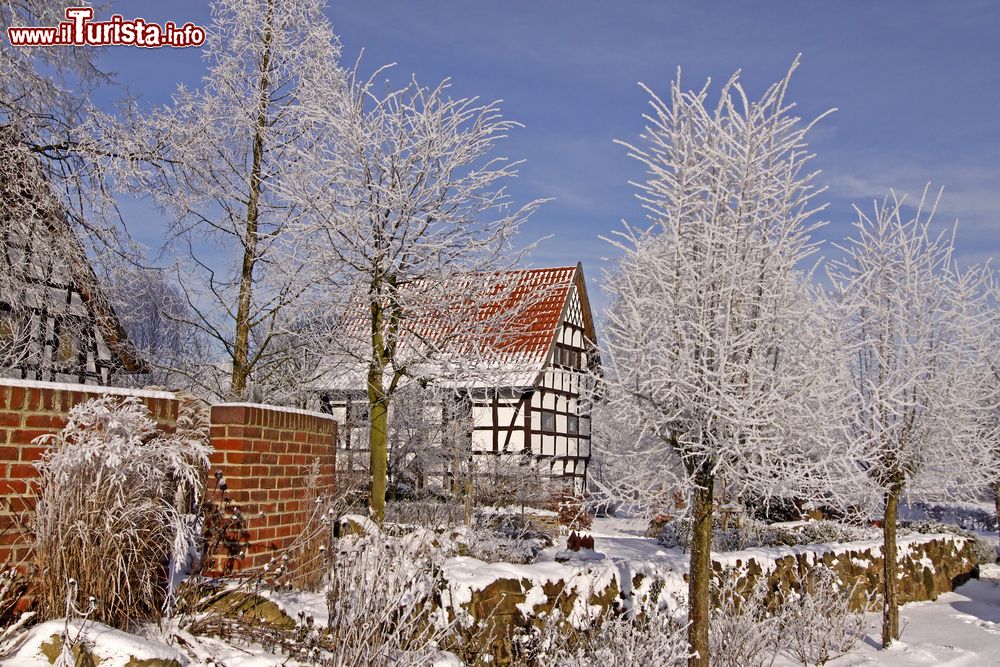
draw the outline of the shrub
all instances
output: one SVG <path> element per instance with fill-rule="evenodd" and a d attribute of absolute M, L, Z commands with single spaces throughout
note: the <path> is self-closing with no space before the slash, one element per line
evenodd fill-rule
<path fill-rule="evenodd" d="M 445 585 L 440 567 L 449 553 L 427 531 L 416 531 L 403 538 L 393 538 L 374 531 L 363 535 L 354 534 L 336 541 L 335 566 L 331 569 L 327 585 L 328 625 L 322 639 L 326 653 L 321 660 L 312 659 L 326 665 L 389 665 L 406 656 L 399 664 L 428 664 L 450 628 L 447 623 L 435 624 L 435 595 Z"/>
<path fill-rule="evenodd" d="M 40 474 L 33 531 L 39 601 L 44 616 L 57 617 L 64 615 L 67 581 L 76 580 L 81 596 L 94 596 L 97 604 L 93 619 L 124 630 L 135 621 L 155 616 L 166 595 L 169 576 L 184 566 L 195 545 L 195 530 L 186 513 L 190 502 L 200 494 L 209 450 L 199 425 L 179 423 L 176 434 L 162 435 L 138 398 L 101 397 L 76 406 L 70 411 L 68 423 L 61 433 L 38 440 L 50 446 L 36 465 Z"/>
<path fill-rule="evenodd" d="M 840 522 L 827 520 L 806 522 L 800 529 L 805 544 L 824 543 L 838 543 L 878 538 L 880 534 L 875 530 L 869 528 L 856 526 Z"/>
<path fill-rule="evenodd" d="M 852 610 L 851 604 L 856 592 L 856 587 L 842 587 L 836 572 L 821 565 L 811 569 L 802 580 L 793 582 L 790 590 L 784 593 L 771 593 L 766 577 L 745 578 L 745 572 L 730 569 L 723 572 L 719 581 L 714 582 L 713 595 L 716 605 L 711 611 L 710 640 L 711 664 L 722 667 L 764 666 L 772 664 L 777 653 L 805 665 L 821 665 L 850 651 L 864 636 L 866 629 L 865 612 L 870 610 L 871 604 L 862 609 Z"/>
<path fill-rule="evenodd" d="M 505 562 L 519 564 L 533 563 L 543 549 L 553 545 L 549 536 L 534 529 L 530 521 L 519 515 L 513 514 L 486 515 L 477 514 L 476 519 L 471 528 L 462 530 L 458 539 L 459 553 L 487 562 Z"/>
<path fill-rule="evenodd" d="M 835 658 L 849 652 L 864 636 L 866 629 L 865 610 L 852 610 L 851 603 L 856 587 L 842 587 L 837 574 L 827 567 L 817 566 L 811 570 L 796 591 L 789 592 L 782 598 L 778 619 L 782 654 L 805 665 L 822 665 Z"/>
<path fill-rule="evenodd" d="M 522 657 L 528 664 L 536 664 L 540 667 L 589 667 L 595 665 L 621 666 L 630 665 L 656 665 L 666 667 L 685 665 L 689 656 L 687 646 L 686 627 L 665 609 L 654 608 L 644 615 L 633 618 L 623 614 L 608 613 L 586 629 L 578 630 L 561 618 L 558 609 L 543 619 L 540 628 L 521 645 Z"/>
<path fill-rule="evenodd" d="M 732 569 L 722 572 L 721 581 L 713 579 L 713 598 L 716 603 L 710 613 L 709 646 L 711 664 L 720 667 L 759 667 L 770 664 L 778 648 L 779 637 L 779 622 L 769 609 L 769 591 L 766 579 L 762 577 L 748 582 Z"/>
<path fill-rule="evenodd" d="M 734 551 L 758 547 L 793 546 L 808 544 L 845 542 L 879 537 L 875 531 L 835 521 L 825 520 L 807 522 L 796 528 L 768 525 L 755 519 L 748 517 L 744 520 L 743 526 L 723 529 L 716 522 L 713 526 L 713 551 Z M 665 547 L 687 549 L 690 541 L 690 520 L 686 518 L 679 518 L 664 524 L 657 539 Z"/>

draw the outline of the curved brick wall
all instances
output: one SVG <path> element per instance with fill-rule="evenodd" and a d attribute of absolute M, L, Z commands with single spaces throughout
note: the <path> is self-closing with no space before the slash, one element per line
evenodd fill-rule
<path fill-rule="evenodd" d="M 222 404 L 211 408 L 211 443 L 216 449 L 212 455 L 207 488 L 215 501 L 215 470 L 221 471 L 228 485 L 227 495 L 249 516 L 250 552 L 239 564 L 240 569 L 266 563 L 275 551 L 285 547 L 305 528 L 307 498 L 334 491 L 337 422 L 328 415 L 253 404 Z M 15 526 L 32 510 L 31 482 L 38 476 L 33 465 L 45 449 L 32 443 L 35 438 L 57 432 L 64 426 L 71 407 L 101 395 L 139 396 L 163 431 L 175 429 L 180 403 L 175 393 L 28 381 L 0 378 L 0 556 L 0 565 L 12 555 L 15 562 L 29 553 L 28 540 Z M 318 458 L 321 472 L 316 489 L 305 489 L 311 464 Z"/>
<path fill-rule="evenodd" d="M 336 421 L 329 415 L 250 404 L 222 404 L 211 408 L 211 441 L 215 450 L 211 457 L 212 471 L 221 470 L 228 486 L 226 495 L 241 508 L 248 521 L 251 551 L 239 565 L 244 568 L 259 566 L 267 562 L 275 552 L 288 546 L 304 527 L 309 515 L 308 497 L 333 492 L 335 483 Z M 320 468 L 317 489 L 307 489 L 310 467 L 318 459 Z M 210 474 L 209 491 L 215 488 L 215 478 Z"/>

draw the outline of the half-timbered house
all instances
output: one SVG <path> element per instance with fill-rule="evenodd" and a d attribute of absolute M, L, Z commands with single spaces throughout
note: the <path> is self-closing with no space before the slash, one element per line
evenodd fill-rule
<path fill-rule="evenodd" d="M 144 370 L 144 364 L 133 352 L 122 327 L 103 295 L 100 285 L 86 254 L 58 200 L 33 157 L 16 142 L 4 141 L 0 132 L 0 156 L 8 176 L 0 180 L 0 375 L 36 380 L 107 385 L 115 372 L 134 373 Z"/>
<path fill-rule="evenodd" d="M 467 448 L 481 463 L 487 457 L 530 459 L 543 478 L 565 481 L 580 490 L 585 484 L 590 453 L 590 413 L 586 406 L 587 385 L 598 365 L 595 330 L 582 265 L 510 271 L 506 277 L 518 287 L 502 301 L 502 307 L 515 313 L 506 324 L 514 334 L 503 343 L 503 367 L 508 371 L 497 374 L 492 382 L 470 370 L 468 379 L 450 379 L 446 392 L 426 419 L 438 425 L 431 438 L 448 438 L 448 423 L 469 423 Z M 337 465 L 362 471 L 367 465 L 367 396 L 362 386 L 338 387 L 321 391 L 321 408 L 336 415 L 342 424 Z M 389 448 L 401 439 L 390 433 Z"/>

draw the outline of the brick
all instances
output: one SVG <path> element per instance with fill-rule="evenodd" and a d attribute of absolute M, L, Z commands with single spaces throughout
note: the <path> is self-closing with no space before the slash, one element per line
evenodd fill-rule
<path fill-rule="evenodd" d="M 47 451 L 48 447 L 28 445 L 20 448 L 20 461 L 32 462 L 40 460 L 45 451 Z"/>
<path fill-rule="evenodd" d="M 241 424 L 245 423 L 248 409 L 244 406 L 212 406 L 210 414 L 210 420 L 212 424 Z"/>
<path fill-rule="evenodd" d="M 24 416 L 24 426 L 30 428 L 40 428 L 58 430 L 62 428 L 64 421 L 58 415 L 40 414 Z"/>
<path fill-rule="evenodd" d="M 29 489 L 29 485 L 25 480 L 19 479 L 0 479 L 0 496 L 7 495 L 17 495 L 26 494 Z"/>
<path fill-rule="evenodd" d="M 225 460 L 226 464 L 231 465 L 249 464 L 258 463 L 260 459 L 259 453 L 242 451 L 227 451 L 225 455 Z"/>
<path fill-rule="evenodd" d="M 8 474 L 11 479 L 31 479 L 38 476 L 37 469 L 32 464 L 20 462 L 22 463 L 11 463 L 9 466 L 9 472 Z"/>
<path fill-rule="evenodd" d="M 22 409 L 24 406 L 26 395 L 26 390 L 22 387 L 12 387 L 8 389 L 8 398 L 7 405 L 8 409 L 17 410 Z"/>
<path fill-rule="evenodd" d="M 41 405 L 41 389 L 32 387 L 26 389 L 24 406 L 27 410 L 36 411 L 40 409 Z"/>
<path fill-rule="evenodd" d="M 51 435 L 51 432 L 47 430 L 20 429 L 12 432 L 11 442 L 18 444 L 30 444 L 34 439 L 42 436 Z"/>
<path fill-rule="evenodd" d="M 218 451 L 246 451 L 245 442 L 244 440 L 237 438 L 211 438 L 211 445 Z"/>

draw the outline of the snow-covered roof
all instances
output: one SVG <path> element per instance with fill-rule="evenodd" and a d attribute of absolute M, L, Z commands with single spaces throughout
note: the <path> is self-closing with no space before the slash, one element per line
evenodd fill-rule
<path fill-rule="evenodd" d="M 457 291 L 465 290 L 473 296 L 441 308 L 418 308 L 419 313 L 406 321 L 400 339 L 400 347 L 412 346 L 434 351 L 413 364 L 411 375 L 440 378 L 439 383 L 459 387 L 531 387 L 547 364 L 572 291 L 576 288 L 584 315 L 586 335 L 590 341 L 596 340 L 581 264 L 577 266 L 511 270 L 492 274 L 470 274 L 462 278 L 449 278 Z M 317 389 L 363 389 L 368 349 L 368 320 L 360 318 L 348 328 L 358 331 L 358 354 L 352 355 L 348 352 L 331 355 L 325 363 L 329 370 L 317 385 Z"/>

